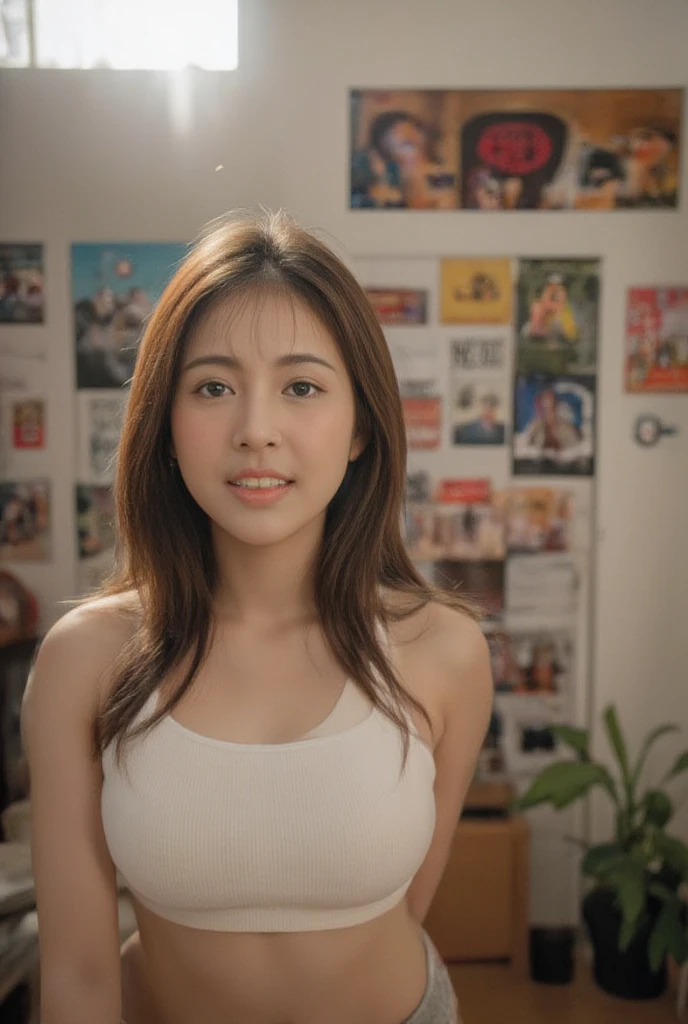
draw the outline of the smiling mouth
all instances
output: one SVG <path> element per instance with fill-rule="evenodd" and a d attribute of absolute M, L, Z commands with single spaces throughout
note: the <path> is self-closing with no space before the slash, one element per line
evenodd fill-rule
<path fill-rule="evenodd" d="M 294 481 L 291 481 L 278 478 L 267 477 L 261 478 L 253 478 L 249 477 L 235 481 L 229 481 L 230 485 L 238 488 L 250 490 L 265 490 L 286 487 Z"/>

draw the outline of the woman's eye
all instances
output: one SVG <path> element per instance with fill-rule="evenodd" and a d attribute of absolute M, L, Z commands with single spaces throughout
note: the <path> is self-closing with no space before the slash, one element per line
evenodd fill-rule
<path fill-rule="evenodd" d="M 198 388 L 198 393 L 206 397 L 214 398 L 223 396 L 228 389 L 226 385 L 216 381 L 212 381 L 204 384 Z"/>
<path fill-rule="evenodd" d="M 291 384 L 288 389 L 294 390 L 295 397 L 304 398 L 312 397 L 322 390 L 310 382 L 304 381 L 298 381 Z"/>

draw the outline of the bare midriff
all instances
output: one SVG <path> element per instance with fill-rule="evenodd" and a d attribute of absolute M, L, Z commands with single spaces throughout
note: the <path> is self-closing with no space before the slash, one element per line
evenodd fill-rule
<path fill-rule="evenodd" d="M 287 933 L 230 933 L 193 929 L 164 920 L 134 901 L 139 929 L 122 949 L 123 1022 L 129 1024 L 325 1024 L 401 1024 L 420 1003 L 427 983 L 426 957 L 421 928 L 402 900 L 395 908 L 368 922 L 347 928 Z"/>

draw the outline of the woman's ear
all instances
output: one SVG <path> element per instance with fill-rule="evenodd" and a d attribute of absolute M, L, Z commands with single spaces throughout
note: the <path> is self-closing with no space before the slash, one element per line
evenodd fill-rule
<path fill-rule="evenodd" d="M 367 443 L 367 438 L 360 433 L 359 433 L 354 436 L 350 447 L 349 462 L 355 462 L 364 450 Z"/>

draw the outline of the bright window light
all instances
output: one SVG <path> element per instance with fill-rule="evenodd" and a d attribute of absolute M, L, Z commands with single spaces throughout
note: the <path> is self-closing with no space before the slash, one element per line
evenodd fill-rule
<path fill-rule="evenodd" d="M 43 67 L 172 70 L 194 67 L 210 70 L 232 70 L 238 66 L 238 0 L 33 0 L 36 64 Z"/>

